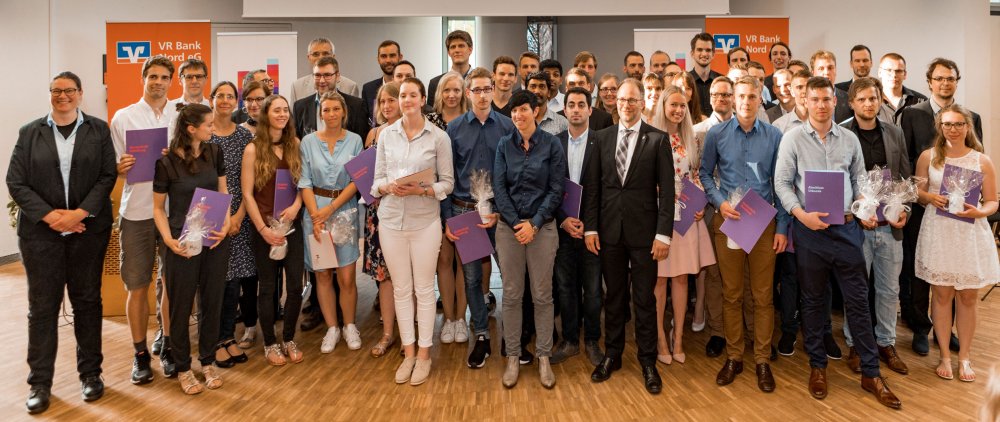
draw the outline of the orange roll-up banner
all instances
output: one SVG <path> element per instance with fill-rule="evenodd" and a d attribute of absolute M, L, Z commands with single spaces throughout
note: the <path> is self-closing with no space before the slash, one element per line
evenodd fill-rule
<path fill-rule="evenodd" d="M 711 67 L 715 71 L 724 75 L 728 72 L 727 54 L 731 48 L 742 47 L 750 53 L 750 60 L 759 62 L 765 67 L 767 75 L 774 72 L 769 57 L 769 49 L 772 44 L 777 41 L 789 42 L 788 17 L 721 16 L 707 16 L 705 22 L 705 31 L 713 35 L 714 40 L 715 54 Z"/>
<path fill-rule="evenodd" d="M 182 62 L 190 58 L 196 58 L 206 62 L 209 68 L 207 73 L 211 78 L 211 25 L 209 21 L 199 21 L 123 22 L 106 22 L 106 65 L 105 80 L 108 98 L 107 102 L 109 123 L 116 110 L 138 101 L 143 94 L 142 67 L 147 59 L 160 55 L 168 57 L 175 65 L 174 77 L 168 91 L 168 99 L 175 99 L 183 94 L 176 70 Z M 211 87 L 211 79 L 205 81 L 204 86 Z"/>

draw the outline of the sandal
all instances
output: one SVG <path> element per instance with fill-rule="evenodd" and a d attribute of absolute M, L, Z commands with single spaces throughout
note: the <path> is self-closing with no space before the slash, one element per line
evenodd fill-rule
<path fill-rule="evenodd" d="M 189 370 L 179 374 L 178 378 L 183 392 L 188 395 L 192 395 L 200 393 L 204 390 L 203 386 L 194 375 L 193 371 Z"/>
<path fill-rule="evenodd" d="M 256 339 L 256 331 L 255 327 L 251 327 L 246 329 L 244 334 L 237 346 L 242 349 L 251 349 L 255 345 Z"/>
<path fill-rule="evenodd" d="M 287 341 L 282 346 L 285 353 L 288 357 L 291 363 L 298 363 L 302 362 L 303 358 L 303 354 L 294 341 Z"/>
<path fill-rule="evenodd" d="M 394 344 L 394 338 L 391 334 L 385 333 L 377 344 L 372 347 L 370 352 L 373 357 L 378 358 L 384 356 L 389 348 Z"/>
<path fill-rule="evenodd" d="M 959 380 L 965 382 L 974 382 L 976 379 L 976 375 L 972 368 L 970 360 L 963 360 L 959 359 Z"/>
<path fill-rule="evenodd" d="M 248 361 L 248 356 L 243 352 L 234 339 L 231 339 L 223 343 L 223 345 L 226 349 L 226 351 L 230 357 L 230 360 L 236 363 L 244 363 Z M 234 354 L 234 349 L 238 353 Z"/>
<path fill-rule="evenodd" d="M 938 366 L 935 371 L 938 377 L 946 380 L 950 380 L 954 379 L 953 373 L 951 367 L 951 358 L 947 358 L 941 360 Z"/>
<path fill-rule="evenodd" d="M 270 365 L 275 366 L 282 366 L 287 363 L 279 343 L 275 343 L 264 347 L 265 357 Z"/>
<path fill-rule="evenodd" d="M 222 387 L 223 383 L 221 376 L 219 375 L 214 366 L 209 365 L 202 368 L 203 374 L 205 378 L 205 386 L 209 389 L 217 389 Z"/>

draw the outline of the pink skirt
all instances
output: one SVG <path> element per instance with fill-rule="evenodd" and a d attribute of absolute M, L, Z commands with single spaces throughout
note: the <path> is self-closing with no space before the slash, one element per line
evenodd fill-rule
<path fill-rule="evenodd" d="M 682 236 L 674 230 L 667 258 L 658 262 L 658 277 L 672 277 L 689 274 L 698 274 L 702 268 L 716 264 L 716 259 L 711 242 L 711 238 L 706 224 L 704 220 L 694 223 L 688 230 L 686 234 Z"/>

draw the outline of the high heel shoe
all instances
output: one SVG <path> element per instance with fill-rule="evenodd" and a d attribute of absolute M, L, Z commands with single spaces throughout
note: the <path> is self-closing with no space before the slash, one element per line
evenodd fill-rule
<path fill-rule="evenodd" d="M 670 350 L 670 342 L 668 339 L 666 349 L 667 349 L 665 354 L 658 353 L 657 358 L 658 361 L 665 364 L 669 365 L 673 362 L 672 354 Z M 659 353 L 660 348 L 658 344 L 657 348 Z"/>
<path fill-rule="evenodd" d="M 976 375 L 972 368 L 970 360 L 963 360 L 959 359 L 959 380 L 965 382 L 974 382 L 976 379 Z"/>
<path fill-rule="evenodd" d="M 691 326 L 692 332 L 699 332 L 703 331 L 706 325 L 706 321 L 703 320 L 703 321 L 699 323 L 693 320 Z"/>
<path fill-rule="evenodd" d="M 684 365 L 686 358 L 686 354 L 681 351 L 675 346 L 674 338 L 674 327 L 672 327 L 670 331 L 669 337 L 670 341 L 670 350 L 674 361 Z"/>

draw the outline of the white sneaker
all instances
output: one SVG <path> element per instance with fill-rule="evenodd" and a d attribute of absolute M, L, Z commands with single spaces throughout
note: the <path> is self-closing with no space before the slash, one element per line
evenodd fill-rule
<path fill-rule="evenodd" d="M 455 342 L 455 327 L 456 323 L 455 321 L 445 320 L 442 327 L 440 338 L 442 344 L 449 344 Z"/>
<path fill-rule="evenodd" d="M 327 332 L 322 341 L 321 346 L 321 353 L 327 354 L 333 352 L 337 343 L 339 342 L 341 335 L 341 330 L 337 327 L 330 327 Z"/>
<path fill-rule="evenodd" d="M 469 340 L 468 329 L 467 324 L 464 319 L 459 319 L 453 323 L 453 327 L 455 332 L 454 339 L 456 343 L 465 343 Z"/>
<path fill-rule="evenodd" d="M 362 346 L 362 342 L 359 331 L 355 325 L 356 324 L 348 324 L 344 331 L 344 336 L 348 346 L 350 350 L 359 350 Z"/>

